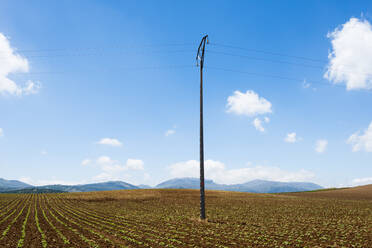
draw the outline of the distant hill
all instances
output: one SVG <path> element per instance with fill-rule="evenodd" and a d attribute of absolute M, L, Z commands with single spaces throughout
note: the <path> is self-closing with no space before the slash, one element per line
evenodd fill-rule
<path fill-rule="evenodd" d="M 121 181 L 113 181 L 98 183 L 75 185 L 57 185 L 33 186 L 19 181 L 0 179 L 0 192 L 19 193 L 43 193 L 66 192 L 79 192 L 102 191 L 133 189 L 148 189 L 153 187 L 146 185 L 141 185 L 137 186 Z M 243 192 L 266 193 L 277 193 L 290 192 L 309 191 L 321 189 L 323 188 L 315 183 L 299 182 L 280 182 L 261 180 L 254 180 L 246 183 L 230 185 L 218 184 L 210 180 L 205 180 L 205 185 L 206 189 L 213 190 L 238 191 Z M 200 182 L 198 178 L 176 178 L 158 184 L 155 188 L 191 189 L 199 189 L 200 185 Z"/>
<path fill-rule="evenodd" d="M 155 188 L 163 188 L 182 189 L 199 189 L 200 187 L 200 180 L 197 178 L 174 178 L 176 179 L 171 179 L 163 182 L 157 185 Z M 225 190 L 223 189 L 223 185 L 220 185 L 215 183 L 211 180 L 205 180 L 205 187 L 206 189 Z"/>
<path fill-rule="evenodd" d="M 60 191 L 67 192 L 80 192 L 101 191 L 119 190 L 128 189 L 138 189 L 140 188 L 136 186 L 125 182 L 119 181 L 108 181 L 110 182 L 96 183 L 89 184 L 75 185 L 49 185 L 37 187 L 37 188 L 42 189 L 47 189 Z"/>
<path fill-rule="evenodd" d="M 27 184 L 17 180 L 7 180 L 0 178 L 0 191 L 16 190 L 19 189 L 30 187 L 32 187 L 32 185 Z"/>
<path fill-rule="evenodd" d="M 79 185 L 57 185 L 35 186 L 29 185 L 18 181 L 10 180 L 6 180 L 2 179 L 3 181 L 12 182 L 12 187 L 8 186 L 9 187 L 0 187 L 0 192 L 7 193 L 46 193 L 69 192 L 79 192 L 102 191 L 119 190 L 128 189 L 139 189 L 139 187 L 125 182 L 119 181 L 112 181 L 100 183 L 85 184 Z"/>
<path fill-rule="evenodd" d="M 356 186 L 358 187 L 342 188 L 336 189 L 336 188 L 320 190 L 317 191 L 307 192 L 290 193 L 290 195 L 302 196 L 307 198 L 311 197 L 318 198 L 333 198 L 337 199 L 356 200 L 367 200 L 372 201 L 372 184 L 368 184 L 370 185 Z"/>
<path fill-rule="evenodd" d="M 218 184 L 210 180 L 205 180 L 205 188 L 211 190 L 239 191 L 240 192 L 267 193 L 295 192 L 304 191 L 308 191 L 322 189 L 322 187 L 316 184 L 307 182 L 281 182 L 262 180 L 254 180 L 246 183 L 240 184 L 228 185 L 222 184 Z M 199 189 L 200 185 L 200 182 L 198 178 L 178 178 L 176 179 L 172 179 L 161 183 L 156 186 L 156 188 L 163 188 L 186 189 Z"/>
<path fill-rule="evenodd" d="M 243 184 L 229 185 L 230 190 L 247 192 L 264 193 L 274 193 L 289 192 L 308 191 L 321 189 L 324 188 L 319 185 L 313 183 L 307 182 L 282 182 L 262 180 L 254 180 Z"/>

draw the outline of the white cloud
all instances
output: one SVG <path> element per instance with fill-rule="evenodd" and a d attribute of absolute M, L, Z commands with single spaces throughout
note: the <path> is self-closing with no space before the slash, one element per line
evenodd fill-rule
<path fill-rule="evenodd" d="M 136 159 L 128 159 L 126 163 L 126 166 L 125 167 L 129 170 L 144 170 L 144 162 L 142 160 Z"/>
<path fill-rule="evenodd" d="M 331 39 L 332 50 L 329 54 L 329 62 L 327 71 L 324 75 L 325 78 L 335 83 L 346 83 L 347 90 L 368 89 L 372 89 L 372 29 L 371 25 L 367 20 L 355 18 L 351 18 L 348 22 L 337 28 L 327 36 Z"/>
<path fill-rule="evenodd" d="M 199 177 L 199 168 L 200 164 L 199 161 L 193 160 L 188 160 L 190 161 L 186 161 L 173 164 L 169 166 L 171 176 L 174 177 Z M 223 171 L 225 167 L 224 164 L 218 161 L 209 160 L 205 160 L 205 174 L 208 175 L 212 174 L 215 171 Z M 210 178 L 210 176 L 207 177 Z"/>
<path fill-rule="evenodd" d="M 270 118 L 266 117 L 262 118 L 264 119 L 262 121 L 261 119 L 257 117 L 257 118 L 254 119 L 252 123 L 253 123 L 253 124 L 256 129 L 257 130 L 261 132 L 264 132 L 265 130 L 265 129 L 262 124 L 264 123 L 262 122 L 268 123 L 270 122 Z"/>
<path fill-rule="evenodd" d="M 0 137 L 4 136 L 4 132 L 2 128 L 0 128 Z"/>
<path fill-rule="evenodd" d="M 367 152 L 372 152 L 372 121 L 369 126 L 364 132 L 363 134 L 360 134 L 360 132 L 357 132 L 351 135 L 347 141 L 347 143 L 351 144 L 353 152 L 359 151 L 363 150 Z"/>
<path fill-rule="evenodd" d="M 319 153 L 324 153 L 326 150 L 328 143 L 328 141 L 323 139 L 319 140 L 316 142 L 315 151 Z"/>
<path fill-rule="evenodd" d="M 125 166 L 118 164 L 103 164 L 105 165 L 101 165 L 103 166 L 101 167 L 103 171 L 109 174 L 114 174 L 125 171 L 126 170 Z"/>
<path fill-rule="evenodd" d="M 96 142 L 97 144 L 106 145 L 117 147 L 123 146 L 122 145 L 122 144 L 119 140 L 112 138 L 102 138 L 100 141 Z"/>
<path fill-rule="evenodd" d="M 175 134 L 176 131 L 174 129 L 170 129 L 165 132 L 165 136 L 169 136 Z"/>
<path fill-rule="evenodd" d="M 305 170 L 301 170 L 293 172 L 283 170 L 278 167 L 268 166 L 254 166 L 256 167 L 249 166 L 237 169 L 228 169 L 222 162 L 210 160 L 205 160 L 205 175 L 207 179 L 211 179 L 218 183 L 229 184 L 233 184 L 244 183 L 251 180 L 258 179 L 280 181 L 286 182 L 293 181 L 305 181 L 314 177 L 314 174 Z M 168 167 L 171 177 L 199 177 L 199 161 L 193 160 L 188 160 L 190 161 L 179 162 Z"/>
<path fill-rule="evenodd" d="M 81 165 L 85 166 L 90 164 L 91 162 L 91 160 L 89 159 L 84 159 L 81 163 Z"/>
<path fill-rule="evenodd" d="M 10 45 L 9 39 L 0 33 L 0 69 L 0 94 L 6 94 L 15 95 L 19 96 L 24 95 L 34 94 L 38 92 L 40 88 L 40 83 L 36 83 L 31 81 L 27 81 L 24 86 L 21 86 L 8 77 L 13 73 L 19 73 L 17 72 L 25 73 L 29 72 L 29 67 L 28 60 L 15 52 L 15 51 Z"/>
<path fill-rule="evenodd" d="M 123 178 L 122 176 L 120 177 L 116 175 L 109 173 L 108 173 L 103 172 L 93 177 L 93 180 L 98 182 L 115 181 L 124 180 L 121 178 Z"/>
<path fill-rule="evenodd" d="M 272 112 L 271 108 L 272 106 L 270 102 L 256 93 L 254 91 L 248 90 L 245 94 L 239 91 L 235 91 L 233 95 L 228 97 L 227 102 L 227 110 L 225 110 L 229 113 L 233 113 L 237 115 L 245 115 L 251 117 L 257 116 L 258 115 L 267 114 Z M 263 126 L 263 121 L 267 123 L 271 120 L 267 116 L 262 119 L 256 117 L 252 122 L 253 126 L 259 131 L 264 133 L 265 129 Z"/>
<path fill-rule="evenodd" d="M 359 186 L 363 185 L 372 184 L 372 177 L 367 177 L 365 178 L 357 178 L 352 180 L 351 185 L 352 186 Z"/>
<path fill-rule="evenodd" d="M 47 151 L 46 150 L 42 150 L 41 153 L 41 155 L 47 155 Z"/>
<path fill-rule="evenodd" d="M 290 133 L 288 133 L 284 140 L 286 142 L 290 143 L 294 143 L 298 141 L 297 134 L 294 132 Z"/>
<path fill-rule="evenodd" d="M 116 160 L 112 160 L 110 157 L 106 156 L 100 156 L 96 161 L 97 164 L 99 165 L 102 172 L 100 175 L 106 175 L 105 178 L 112 176 L 110 177 L 116 176 L 120 173 L 125 171 L 125 166 L 120 164 L 120 162 Z M 104 176 L 100 176 L 102 180 L 103 177 Z"/>
<path fill-rule="evenodd" d="M 100 180 L 115 180 L 119 178 L 124 176 L 123 172 L 127 171 L 126 170 L 125 166 L 120 164 L 120 162 L 116 160 L 112 160 L 110 157 L 106 156 L 102 156 L 97 159 L 97 164 L 100 165 L 102 172 L 97 176 L 93 179 Z"/>
<path fill-rule="evenodd" d="M 18 179 L 18 180 L 23 182 L 34 186 L 53 185 L 59 184 L 64 185 L 75 185 L 80 184 L 91 183 L 88 181 L 66 181 L 53 178 L 52 179 L 44 180 L 33 180 L 32 178 L 28 177 L 22 177 Z"/>
<path fill-rule="evenodd" d="M 110 157 L 106 156 L 100 156 L 97 160 L 97 164 L 102 165 L 108 164 L 112 164 L 116 162 L 117 161 L 112 160 Z"/>
<path fill-rule="evenodd" d="M 262 122 L 259 118 L 255 118 L 253 121 L 253 124 L 256 129 L 257 130 L 261 132 L 264 132 L 265 130 L 263 126 L 262 127 Z"/>
<path fill-rule="evenodd" d="M 228 97 L 227 102 L 227 112 L 232 113 L 238 115 L 246 115 L 251 117 L 263 114 L 272 113 L 272 108 L 271 110 L 272 105 L 269 101 L 262 97 L 258 97 L 260 96 L 252 90 L 248 90 L 245 94 L 239 91 L 235 91 L 233 95 Z"/>
<path fill-rule="evenodd" d="M 65 185 L 75 185 L 87 183 L 84 181 L 69 181 L 54 179 L 50 179 L 52 180 L 42 180 L 34 181 L 36 182 L 31 185 L 39 186 L 46 185 L 58 185 L 56 184 Z"/>
<path fill-rule="evenodd" d="M 96 164 L 100 167 L 101 171 L 98 175 L 93 178 L 93 180 L 97 181 L 120 180 L 128 182 L 137 183 L 146 179 L 147 178 L 146 174 L 144 167 L 144 161 L 137 159 L 128 159 L 125 164 L 124 164 L 117 160 L 114 160 L 107 156 L 101 156 L 96 160 Z"/>
<path fill-rule="evenodd" d="M 103 172 L 108 175 L 113 175 L 117 173 L 131 171 L 139 171 L 144 170 L 144 163 L 142 160 L 136 159 L 128 159 L 125 164 L 120 163 L 120 161 L 114 160 L 107 156 L 100 156 L 96 161 L 96 162 L 100 167 Z"/>

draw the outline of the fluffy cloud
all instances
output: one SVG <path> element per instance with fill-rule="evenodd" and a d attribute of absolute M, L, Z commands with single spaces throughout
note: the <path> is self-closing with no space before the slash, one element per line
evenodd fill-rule
<path fill-rule="evenodd" d="M 262 121 L 261 119 L 257 117 L 257 119 L 256 117 L 253 121 L 253 124 L 256 129 L 257 130 L 261 132 L 264 132 L 265 130 L 262 124 L 264 122 L 268 123 L 271 120 L 267 117 L 264 117 Z"/>
<path fill-rule="evenodd" d="M 0 32 L 0 49 L 1 53 L 0 66 L 0 94 L 4 94 L 17 95 L 17 96 L 33 94 L 37 93 L 41 87 L 39 83 L 32 82 L 30 80 L 26 82 L 24 86 L 21 86 L 9 78 L 9 75 L 13 73 L 19 73 L 17 72 L 25 73 L 29 72 L 29 65 L 27 59 L 16 53 L 10 45 L 9 40 Z"/>
<path fill-rule="evenodd" d="M 0 128 L 0 136 L 1 138 L 4 134 L 4 132 L 2 128 Z"/>
<path fill-rule="evenodd" d="M 52 179 L 44 180 L 33 180 L 32 178 L 28 177 L 22 177 L 18 179 L 18 180 L 23 182 L 34 186 L 53 185 L 75 185 L 79 184 L 92 183 L 88 181 L 66 181 L 53 178 Z"/>
<path fill-rule="evenodd" d="M 106 156 L 100 156 L 96 161 L 96 162 L 100 167 L 102 171 L 102 173 L 98 176 L 102 179 L 106 178 L 111 177 L 117 176 L 118 173 L 125 171 L 125 166 L 120 164 L 120 162 L 115 160 L 112 160 L 110 157 Z M 100 178 L 95 178 L 98 179 Z"/>
<path fill-rule="evenodd" d="M 40 153 L 42 154 L 40 155 L 47 155 L 48 154 L 46 150 L 42 150 Z"/>
<path fill-rule="evenodd" d="M 298 141 L 297 134 L 294 132 L 290 133 L 288 133 L 284 140 L 286 142 L 290 143 L 294 143 Z"/>
<path fill-rule="evenodd" d="M 315 151 L 318 153 L 324 153 L 326 150 L 328 143 L 328 141 L 323 139 L 319 140 L 316 142 Z"/>
<path fill-rule="evenodd" d="M 101 171 L 98 175 L 92 179 L 96 181 L 119 180 L 130 181 L 134 178 L 132 178 L 132 172 L 139 171 L 141 172 L 141 178 L 146 178 L 144 171 L 144 161 L 137 159 L 128 159 L 125 164 L 124 164 L 117 160 L 114 160 L 107 156 L 101 156 L 96 160 L 96 164 L 100 167 Z M 138 183 L 138 181 L 134 181 L 133 183 Z"/>
<path fill-rule="evenodd" d="M 165 132 L 165 136 L 169 136 L 175 134 L 176 131 L 174 129 L 170 129 Z"/>
<path fill-rule="evenodd" d="M 359 151 L 363 150 L 368 152 L 372 152 L 372 121 L 369 126 L 364 132 L 365 133 L 360 134 L 360 132 L 357 132 L 351 135 L 348 140 L 347 143 L 351 144 L 353 152 Z"/>
<path fill-rule="evenodd" d="M 261 120 L 259 118 L 255 118 L 253 121 L 253 124 L 256 129 L 257 130 L 261 132 L 264 132 L 265 129 L 263 128 Z"/>
<path fill-rule="evenodd" d="M 259 95 L 253 91 L 249 90 L 245 93 L 239 91 L 235 91 L 233 95 L 228 97 L 227 102 L 227 113 L 233 113 L 238 115 L 257 116 L 257 115 L 271 113 L 272 109 L 271 110 L 272 105 L 269 101 L 262 97 L 259 97 Z"/>
<path fill-rule="evenodd" d="M 112 138 L 102 138 L 100 141 L 96 142 L 97 144 L 106 145 L 117 147 L 121 147 L 122 145 L 122 144 L 119 140 Z"/>
<path fill-rule="evenodd" d="M 332 49 L 329 55 L 329 61 L 328 68 L 324 76 L 327 79 L 335 83 L 345 83 L 348 90 L 367 89 L 372 89 L 372 28 L 370 23 L 366 20 L 354 18 L 351 18 L 348 22 L 337 28 L 327 36 L 331 39 Z"/>
<path fill-rule="evenodd" d="M 101 156 L 97 159 L 96 163 L 100 165 L 111 164 L 117 161 L 112 160 L 110 157 L 106 156 Z"/>
<path fill-rule="evenodd" d="M 130 170 L 144 170 L 144 162 L 142 160 L 134 159 L 128 159 L 126 163 L 126 168 Z"/>
<path fill-rule="evenodd" d="M 313 178 L 314 174 L 305 170 L 300 170 L 295 172 L 291 172 L 283 170 L 278 167 L 266 166 L 249 166 L 237 169 L 228 169 L 222 162 L 210 160 L 205 160 L 205 174 L 206 178 L 211 179 L 218 183 L 231 184 L 244 183 L 251 180 L 258 179 L 281 181 L 287 182 L 292 181 L 304 181 Z M 190 161 L 181 162 L 174 164 L 168 167 L 171 177 L 199 177 L 199 161 L 193 160 L 188 160 Z"/>
<path fill-rule="evenodd" d="M 272 109 L 271 110 L 272 105 L 269 101 L 262 97 L 259 97 L 259 95 L 253 91 L 249 90 L 245 93 L 239 91 L 235 91 L 233 95 L 228 97 L 227 102 L 227 112 L 232 113 L 238 115 L 244 115 L 252 117 L 259 115 L 271 113 Z M 259 131 L 264 133 L 265 129 L 262 124 L 264 122 L 268 123 L 270 120 L 267 116 L 262 119 L 256 117 L 252 122 L 253 126 Z"/>
<path fill-rule="evenodd" d="M 96 161 L 97 164 L 100 165 L 102 170 L 108 173 L 120 172 L 124 171 L 135 170 L 144 170 L 144 163 L 142 160 L 136 159 L 128 159 L 125 164 L 120 163 L 120 161 L 114 160 L 107 156 L 100 156 Z M 85 159 L 83 162 L 86 161 Z"/>

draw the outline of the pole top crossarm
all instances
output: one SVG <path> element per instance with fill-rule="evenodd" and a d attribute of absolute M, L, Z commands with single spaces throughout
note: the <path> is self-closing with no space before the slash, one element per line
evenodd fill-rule
<path fill-rule="evenodd" d="M 197 57 L 196 55 L 197 66 L 199 66 L 199 60 L 200 62 L 200 66 L 203 67 L 204 63 L 204 58 L 205 46 L 206 42 L 208 45 L 209 43 L 208 35 L 205 35 L 202 39 L 198 48 Z"/>

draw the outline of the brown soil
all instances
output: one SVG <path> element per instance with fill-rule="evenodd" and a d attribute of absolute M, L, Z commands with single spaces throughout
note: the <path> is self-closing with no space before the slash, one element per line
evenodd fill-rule
<path fill-rule="evenodd" d="M 372 200 L 372 184 L 370 185 L 360 186 L 356 187 L 341 189 L 324 190 L 312 192 L 291 193 L 288 195 L 292 195 L 308 197 L 316 197 L 332 199 L 351 200 Z"/>
<path fill-rule="evenodd" d="M 42 247 L 42 236 L 36 226 L 35 217 L 35 200 L 41 230 L 45 235 L 48 247 L 182 247 L 372 247 L 372 202 L 370 198 L 371 186 L 348 189 L 302 193 L 278 194 L 256 194 L 215 191 L 206 191 L 207 214 L 208 220 L 203 222 L 198 219 L 199 207 L 199 192 L 195 190 L 139 190 L 81 193 L 35 195 L 25 201 L 26 207 L 23 212 L 0 243 L 0 247 L 16 247 L 22 231 L 22 226 L 29 206 L 31 206 L 31 212 L 26 226 L 25 247 Z M 24 204 L 15 204 L 9 206 L 9 213 L 16 209 L 15 213 L 0 225 L 0 235 L 18 214 Z M 0 202 L 9 202 L 13 199 L 25 197 L 25 195 L 6 195 L 0 195 Z M 44 210 L 47 218 L 70 243 L 65 244 L 62 236 L 47 222 L 41 210 Z"/>

